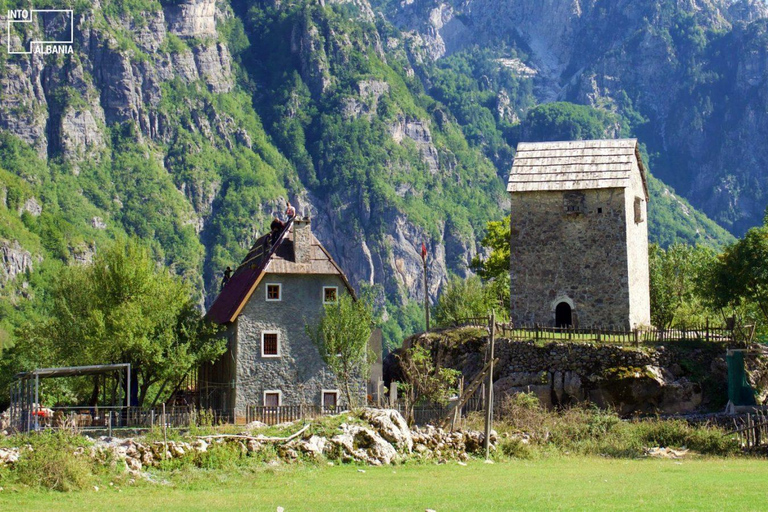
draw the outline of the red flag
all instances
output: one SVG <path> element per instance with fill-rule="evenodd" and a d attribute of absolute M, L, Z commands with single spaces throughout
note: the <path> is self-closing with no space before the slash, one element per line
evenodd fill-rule
<path fill-rule="evenodd" d="M 427 255 L 427 249 L 424 243 L 425 242 L 422 242 L 421 255 L 422 258 L 425 262 Z"/>

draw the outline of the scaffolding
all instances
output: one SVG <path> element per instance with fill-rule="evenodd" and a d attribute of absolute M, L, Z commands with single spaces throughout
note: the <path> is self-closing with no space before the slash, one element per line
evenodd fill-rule
<path fill-rule="evenodd" d="M 125 405 L 113 405 L 110 409 L 129 409 L 131 402 L 131 365 L 127 363 L 116 364 L 51 368 L 43 368 L 21 373 L 14 376 L 14 381 L 11 385 L 11 404 L 10 411 L 12 427 L 21 432 L 38 431 L 41 427 L 41 421 L 48 417 L 51 410 L 40 406 L 40 381 L 44 379 L 85 376 L 90 375 L 107 375 L 113 373 L 117 374 L 118 382 L 117 389 L 123 390 Z M 117 418 L 119 422 L 123 415 L 119 414 Z M 112 411 L 110 411 L 110 426 L 112 419 Z"/>

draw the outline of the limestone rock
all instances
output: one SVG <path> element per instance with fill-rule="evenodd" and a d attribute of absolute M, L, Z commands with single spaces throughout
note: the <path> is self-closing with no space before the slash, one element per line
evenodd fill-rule
<path fill-rule="evenodd" d="M 413 442 L 408 425 L 402 416 L 397 410 L 389 409 L 379 409 L 367 408 L 362 410 L 361 414 L 361 418 L 371 424 L 384 439 L 391 443 L 398 449 L 402 451 L 410 452 L 413 446 Z"/>
<path fill-rule="evenodd" d="M 331 438 L 330 442 L 337 446 L 349 457 L 354 460 L 376 466 L 391 464 L 398 456 L 396 449 L 374 430 L 362 426 L 342 424 L 341 427 L 342 433 Z"/>

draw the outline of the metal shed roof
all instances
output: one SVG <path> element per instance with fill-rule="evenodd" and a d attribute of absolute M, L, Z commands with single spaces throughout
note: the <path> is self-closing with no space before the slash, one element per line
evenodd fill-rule
<path fill-rule="evenodd" d="M 645 171 L 636 139 L 616 139 L 610 140 L 565 141 L 557 142 L 519 143 L 510 174 L 507 188 L 507 192 L 559 191 L 610 188 L 624 188 L 630 185 L 632 172 L 636 163 L 640 171 L 646 198 L 648 197 Z"/>

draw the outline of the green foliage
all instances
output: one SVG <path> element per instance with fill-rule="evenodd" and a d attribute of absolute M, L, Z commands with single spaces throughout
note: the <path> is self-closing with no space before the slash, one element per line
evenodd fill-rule
<path fill-rule="evenodd" d="M 566 102 L 554 102 L 537 106 L 528 111 L 524 121 L 520 126 L 520 133 L 517 140 L 532 141 L 556 141 L 610 138 L 615 131 L 619 121 L 615 115 L 606 111 Z"/>
<path fill-rule="evenodd" d="M 444 289 L 434 309 L 434 321 L 436 325 L 444 327 L 454 325 L 464 319 L 486 316 L 492 311 L 496 312 L 496 317 L 500 320 L 508 316 L 509 300 L 509 274 L 491 280 L 485 283 L 477 276 L 471 276 L 463 280 L 457 277 L 452 277 Z"/>
<path fill-rule="evenodd" d="M 347 403 L 351 408 L 359 405 L 357 389 L 353 390 L 355 379 L 368 375 L 371 365 L 375 359 L 368 345 L 373 326 L 373 309 L 370 303 L 362 299 L 358 300 L 346 293 L 342 293 L 334 304 L 325 304 L 323 316 L 316 325 L 306 325 L 306 331 L 319 350 L 321 357 L 343 387 Z"/>
<path fill-rule="evenodd" d="M 451 278 L 442 293 L 434 310 L 434 321 L 437 326 L 450 326 L 464 319 L 476 317 L 487 316 L 493 307 L 492 303 L 479 277 L 471 276 L 465 280 L 455 277 Z"/>
<path fill-rule="evenodd" d="M 613 412 L 590 406 L 575 406 L 556 411 L 546 411 L 535 397 L 529 394 L 507 396 L 501 404 L 495 426 L 502 434 L 506 431 L 518 435 L 523 432 L 529 440 L 529 452 L 523 455 L 530 457 L 553 450 L 558 453 L 620 457 L 643 457 L 646 449 L 654 447 L 687 448 L 701 454 L 725 456 L 738 454 L 740 449 L 738 441 L 732 436 L 727 436 L 721 428 L 706 426 L 693 426 L 684 420 L 652 418 L 633 420 L 622 420 Z"/>
<path fill-rule="evenodd" d="M 75 450 L 82 445 L 82 438 L 62 432 L 40 434 L 34 441 L 34 445 L 31 450 L 23 450 L 21 456 L 14 469 L 14 476 L 23 484 L 34 487 L 40 487 L 51 490 L 65 492 L 81 490 L 93 481 L 93 474 L 94 464 L 86 454 L 76 455 Z"/>
<path fill-rule="evenodd" d="M 668 328 L 676 324 L 703 324 L 707 316 L 714 316 L 714 312 L 705 308 L 702 300 L 700 284 L 715 259 L 715 253 L 710 249 L 676 243 L 665 249 L 653 244 L 649 245 L 649 263 L 651 318 L 653 325 L 660 328 Z"/>
<path fill-rule="evenodd" d="M 486 229 L 486 233 L 481 242 L 482 247 L 490 250 L 490 255 L 485 259 L 478 255 L 473 258 L 471 265 L 473 270 L 477 272 L 483 279 L 491 279 L 508 276 L 510 271 L 510 239 L 511 235 L 510 228 L 510 217 L 508 216 L 500 221 L 494 221 L 488 222 Z"/>
<path fill-rule="evenodd" d="M 768 214 L 764 226 L 750 229 L 744 238 L 729 246 L 712 267 L 710 272 L 705 281 L 707 285 L 708 299 L 713 306 L 719 308 L 738 307 L 750 304 L 755 306 L 760 311 L 764 323 L 768 323 Z"/>
<path fill-rule="evenodd" d="M 423 345 L 417 343 L 397 356 L 406 382 L 402 383 L 409 408 L 420 403 L 425 403 L 446 405 L 451 397 L 458 393 L 457 385 L 462 372 L 449 368 L 436 366 L 430 351 Z"/>
<path fill-rule="evenodd" d="M 164 268 L 159 268 L 146 249 L 134 241 L 118 242 L 95 257 L 93 264 L 66 268 L 57 276 L 52 287 L 50 320 L 21 329 L 15 353 L 27 355 L 37 365 L 79 365 L 121 363 L 131 363 L 132 375 L 138 383 L 138 405 L 143 404 L 149 389 L 154 384 L 169 381 L 176 382 L 195 366 L 215 358 L 224 351 L 224 341 L 214 338 L 214 329 L 202 321 L 190 286 Z"/>

